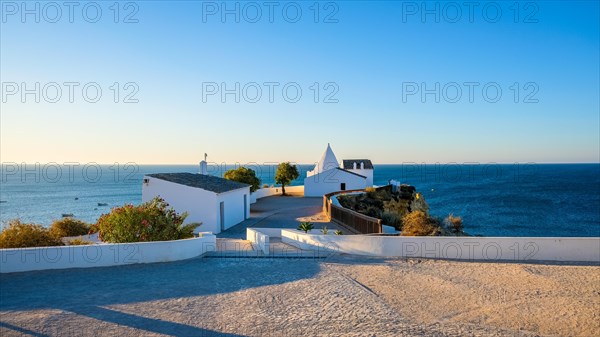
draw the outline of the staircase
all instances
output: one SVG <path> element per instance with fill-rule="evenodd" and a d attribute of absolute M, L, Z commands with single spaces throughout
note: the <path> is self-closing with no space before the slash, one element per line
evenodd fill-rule
<path fill-rule="evenodd" d="M 228 238 L 217 238 L 217 246 L 215 251 L 207 252 L 203 257 L 212 258 L 288 258 L 297 259 L 302 258 L 313 259 L 317 258 L 321 259 L 331 256 L 333 253 L 329 251 L 317 250 L 303 250 L 291 245 L 282 242 L 280 238 L 270 238 L 270 250 L 269 254 L 265 254 L 255 246 L 248 240 Z"/>

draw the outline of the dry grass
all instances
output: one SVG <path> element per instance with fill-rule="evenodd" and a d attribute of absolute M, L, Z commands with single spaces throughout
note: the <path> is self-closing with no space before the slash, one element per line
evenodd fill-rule
<path fill-rule="evenodd" d="M 438 220 L 430 217 L 422 211 L 414 211 L 407 214 L 403 218 L 402 236 L 431 236 L 440 235 L 442 231 Z"/>
<path fill-rule="evenodd" d="M 38 224 L 22 223 L 20 220 L 16 219 L 10 222 L 8 227 L 3 230 L 0 234 L 0 248 L 17 248 L 36 247 L 59 246 L 64 245 L 61 241 L 51 234 L 49 230 Z"/>
<path fill-rule="evenodd" d="M 51 225 L 49 229 L 51 235 L 59 239 L 63 237 L 76 236 L 84 235 L 88 234 L 90 229 L 90 225 L 80 220 L 69 217 L 59 220 L 55 220 Z"/>
<path fill-rule="evenodd" d="M 463 223 L 462 218 L 458 216 L 454 216 L 453 214 L 449 214 L 444 220 L 444 222 L 446 225 L 452 232 L 457 233 L 461 233 L 463 230 Z"/>
<path fill-rule="evenodd" d="M 81 238 L 76 238 L 69 241 L 68 244 L 69 245 L 73 245 L 71 246 L 78 245 L 89 245 L 94 244 L 94 242 L 88 241 L 80 237 Z"/>

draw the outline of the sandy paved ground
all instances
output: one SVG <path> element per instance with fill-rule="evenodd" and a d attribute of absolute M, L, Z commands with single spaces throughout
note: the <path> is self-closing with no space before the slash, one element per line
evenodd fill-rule
<path fill-rule="evenodd" d="M 529 264 L 454 262 L 447 261 L 365 258 L 349 256 L 334 256 L 326 259 L 201 258 L 172 263 L 103 268 L 6 274 L 0 275 L 0 335 L 4 337 L 28 334 L 36 336 L 155 336 L 159 335 L 200 336 L 467 336 L 569 335 L 588 336 L 600 335 L 600 267 Z"/>

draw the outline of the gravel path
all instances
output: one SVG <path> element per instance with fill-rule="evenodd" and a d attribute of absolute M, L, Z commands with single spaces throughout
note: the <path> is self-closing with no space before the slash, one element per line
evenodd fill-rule
<path fill-rule="evenodd" d="M 335 256 L 324 259 L 200 258 L 180 262 L 148 265 L 6 274 L 0 275 L 0 333 L 2 337 L 28 334 L 35 336 L 382 336 L 509 336 L 548 334 L 592 336 L 599 333 L 600 289 L 600 266 L 577 266 L 473 263 L 426 260 L 378 259 L 349 256 Z"/>

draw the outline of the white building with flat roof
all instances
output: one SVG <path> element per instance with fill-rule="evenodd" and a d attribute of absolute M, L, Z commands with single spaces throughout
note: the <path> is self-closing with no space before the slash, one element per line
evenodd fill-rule
<path fill-rule="evenodd" d="M 188 212 L 188 216 L 185 221 L 186 223 L 197 222 L 203 223 L 195 231 L 219 233 L 247 219 L 250 215 L 250 185 L 204 174 L 184 173 L 160 173 L 156 174 L 149 174 L 144 177 L 142 187 L 142 201 L 146 202 L 158 196 L 164 199 L 178 213 Z M 205 168 L 201 168 L 201 172 L 206 172 Z"/>

